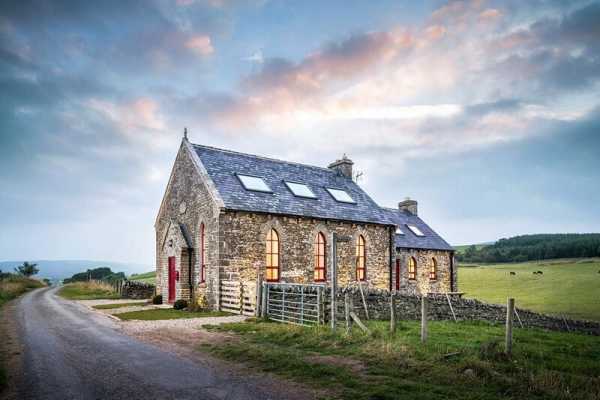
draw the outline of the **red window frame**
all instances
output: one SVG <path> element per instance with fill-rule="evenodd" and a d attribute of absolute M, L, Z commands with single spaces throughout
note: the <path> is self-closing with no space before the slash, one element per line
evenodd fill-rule
<path fill-rule="evenodd" d="M 417 274 L 417 263 L 415 258 L 410 256 L 408 264 L 408 279 L 411 280 L 416 280 Z"/>
<path fill-rule="evenodd" d="M 363 236 L 360 234 L 357 240 L 356 251 L 356 279 L 359 281 L 366 281 L 366 251 L 365 240 Z"/>
<path fill-rule="evenodd" d="M 315 261 L 314 276 L 314 282 L 322 282 L 326 281 L 326 241 L 325 236 L 322 232 L 318 232 L 315 238 L 314 247 L 314 257 Z"/>
<path fill-rule="evenodd" d="M 205 235 L 205 227 L 204 223 L 201 223 L 200 228 L 200 279 L 200 283 L 204 283 L 205 282 L 206 258 L 206 251 L 205 244 L 206 246 Z"/>
<path fill-rule="evenodd" d="M 280 248 L 279 235 L 275 229 L 271 229 L 267 235 L 266 244 L 266 281 L 271 282 L 278 282 L 280 278 Z"/>
<path fill-rule="evenodd" d="M 435 258 L 432 258 L 429 272 L 429 279 L 432 280 L 437 280 L 437 262 Z"/>

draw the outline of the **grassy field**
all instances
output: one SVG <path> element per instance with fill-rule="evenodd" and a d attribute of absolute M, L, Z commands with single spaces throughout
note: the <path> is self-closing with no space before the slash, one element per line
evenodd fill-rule
<path fill-rule="evenodd" d="M 138 306 L 142 306 L 150 304 L 148 301 L 142 301 L 140 302 L 119 303 L 109 304 L 104 304 L 93 306 L 94 309 L 98 309 L 102 310 L 107 309 L 115 309 L 127 307 Z"/>
<path fill-rule="evenodd" d="M 37 280 L 16 275 L 11 275 L 11 276 L 0 281 L 0 308 L 7 302 L 27 292 L 27 291 L 45 286 L 43 283 Z M 4 364 L 5 363 L 4 356 L 4 349 L 0 349 L 0 375 L 0 392 L 7 384 L 7 376 Z"/>
<path fill-rule="evenodd" d="M 430 322 L 429 341 L 423 346 L 419 340 L 419 323 L 412 321 L 402 321 L 396 334 L 390 336 L 386 322 L 367 322 L 372 332 L 370 337 L 355 329 L 350 337 L 340 329 L 336 335 L 325 327 L 308 328 L 265 322 L 249 322 L 208 327 L 213 330 L 234 333 L 239 339 L 206 344 L 199 348 L 228 360 L 245 363 L 251 368 L 273 373 L 325 390 L 323 398 L 364 399 L 539 399 L 597 399 L 600 393 L 600 337 L 528 329 L 515 331 L 513 357 L 508 359 L 502 352 L 503 327 L 480 323 Z"/>
<path fill-rule="evenodd" d="M 172 319 L 195 318 L 210 317 L 229 316 L 233 314 L 220 311 L 208 311 L 192 312 L 184 310 L 177 310 L 170 308 L 166 309 L 144 310 L 115 314 L 115 316 L 123 320 L 165 320 Z"/>
<path fill-rule="evenodd" d="M 466 292 L 466 297 L 476 298 L 491 303 L 506 304 L 506 297 L 514 297 L 518 307 L 549 314 L 563 315 L 577 319 L 587 319 L 600 321 L 600 259 L 591 259 L 587 260 L 545 260 L 538 262 L 517 263 L 479 266 L 459 266 L 458 282 L 460 291 Z M 534 275 L 533 271 L 542 271 L 544 274 Z M 509 275 L 512 270 L 517 275 Z"/>
<path fill-rule="evenodd" d="M 57 293 L 64 298 L 72 300 L 83 300 L 106 299 L 119 299 L 120 297 L 118 293 L 114 292 L 113 288 L 109 284 L 94 282 L 75 282 L 77 283 L 68 284 L 61 288 Z"/>
<path fill-rule="evenodd" d="M 141 274 L 134 274 L 129 277 L 129 280 L 141 282 L 155 285 L 156 283 L 156 275 L 155 271 L 145 273 Z"/>

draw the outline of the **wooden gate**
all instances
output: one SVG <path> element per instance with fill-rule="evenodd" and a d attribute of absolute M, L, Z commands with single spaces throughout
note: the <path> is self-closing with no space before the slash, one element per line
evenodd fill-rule
<path fill-rule="evenodd" d="M 220 309 L 224 311 L 251 316 L 254 316 L 256 312 L 256 285 L 250 283 L 242 284 L 241 282 L 232 280 L 220 280 Z"/>

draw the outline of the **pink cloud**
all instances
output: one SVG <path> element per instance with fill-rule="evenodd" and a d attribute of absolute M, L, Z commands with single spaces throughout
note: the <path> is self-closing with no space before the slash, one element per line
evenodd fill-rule
<path fill-rule="evenodd" d="M 188 39 L 185 43 L 185 47 L 197 55 L 204 57 L 211 55 L 214 51 L 212 44 L 211 38 L 206 35 L 196 35 Z"/>

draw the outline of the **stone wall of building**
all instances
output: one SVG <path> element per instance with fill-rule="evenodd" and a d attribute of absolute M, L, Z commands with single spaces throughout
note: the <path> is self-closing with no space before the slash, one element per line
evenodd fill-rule
<path fill-rule="evenodd" d="M 349 243 L 338 243 L 338 282 L 342 285 L 356 280 L 356 243 L 360 234 L 364 236 L 366 244 L 366 283 L 373 287 L 389 288 L 389 228 L 385 226 L 342 222 L 325 221 L 314 219 L 230 211 L 222 214 L 220 220 L 219 263 L 222 267 L 222 279 L 238 279 L 251 285 L 255 285 L 258 274 L 265 276 L 266 257 L 265 252 L 266 237 L 270 229 L 276 229 L 280 240 L 280 281 L 290 283 L 314 283 L 314 242 L 318 232 L 322 232 L 327 239 L 326 252 L 326 275 L 329 282 L 331 275 L 332 257 L 330 243 L 332 233 L 352 237 Z"/>
<path fill-rule="evenodd" d="M 600 323 L 596 322 L 566 319 L 537 313 L 517 307 L 517 312 L 524 328 L 531 327 L 562 331 L 573 331 L 596 335 L 600 335 Z M 450 296 L 453 310 L 458 320 L 486 321 L 504 325 L 506 317 L 506 306 L 485 303 L 477 300 L 464 298 L 455 295 Z M 386 290 L 372 289 L 364 289 L 364 293 L 370 319 L 390 320 L 390 292 Z M 421 320 L 421 296 L 402 293 L 396 293 L 396 315 L 399 320 Z M 342 320 L 344 316 L 344 293 L 349 293 L 354 312 L 362 318 L 366 318 L 362 296 L 359 289 L 355 286 L 342 288 L 338 291 L 337 300 L 338 319 Z M 453 316 L 445 294 L 428 294 L 429 311 L 428 315 L 430 320 L 453 320 Z M 519 319 L 515 315 L 514 322 L 514 327 L 520 327 Z M 327 300 L 325 317 L 329 316 L 329 300 Z M 325 295 L 325 299 L 329 299 L 330 295 L 328 290 Z"/>
<path fill-rule="evenodd" d="M 451 285 L 452 280 L 451 267 L 451 261 L 452 253 L 448 251 L 408 249 L 401 249 L 397 251 L 396 259 L 400 261 L 400 291 L 406 293 L 413 294 L 430 293 L 438 293 L 453 292 Z M 417 267 L 415 280 L 410 280 L 408 271 L 409 259 L 415 257 Z M 437 266 L 436 279 L 432 281 L 429 277 L 430 267 L 433 259 L 436 260 Z M 393 272 L 393 287 L 395 290 L 396 280 L 396 268 L 394 265 Z"/>
<path fill-rule="evenodd" d="M 189 282 L 189 258 L 192 263 L 192 284 L 199 298 L 205 297 L 206 302 L 212 307 L 217 303 L 218 281 L 219 277 L 217 265 L 218 255 L 218 221 L 220 209 L 210 189 L 202 178 L 202 172 L 197 169 L 186 143 L 182 141 L 173 169 L 171 178 L 155 225 L 157 244 L 156 248 L 157 268 L 157 292 L 163 295 L 163 301 L 168 302 L 168 257 L 172 256 L 176 257 L 176 267 L 181 277 L 176 284 L 177 299 L 189 299 L 191 294 Z M 206 282 L 199 283 L 200 263 L 198 250 L 200 242 L 200 223 L 205 224 L 206 258 Z M 192 245 L 192 251 L 188 251 L 188 244 L 180 226 L 184 226 Z"/>

